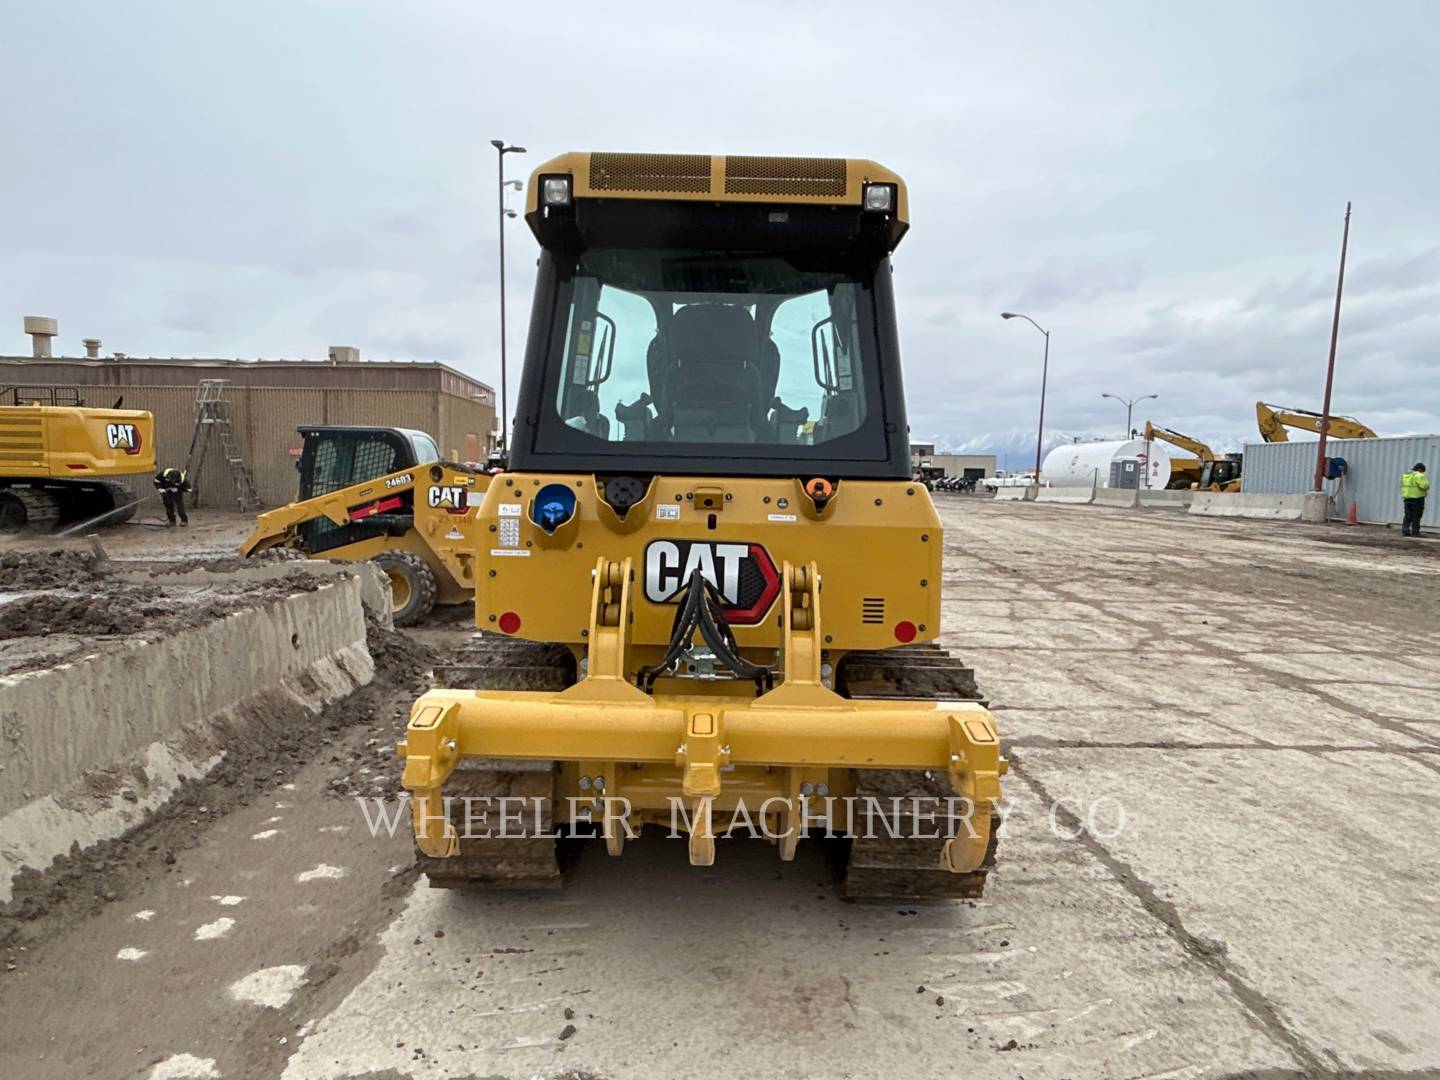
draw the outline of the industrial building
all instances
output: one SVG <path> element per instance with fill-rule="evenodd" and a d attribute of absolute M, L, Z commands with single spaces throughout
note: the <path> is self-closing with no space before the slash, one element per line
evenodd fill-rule
<path fill-rule="evenodd" d="M 58 330 L 54 319 L 31 317 L 24 324 L 32 339 L 31 355 L 0 356 L 0 389 L 8 400 L 11 387 L 73 388 L 88 406 L 110 406 L 122 398 L 124 407 L 148 410 L 155 415 L 157 464 L 184 468 L 195 443 L 197 455 L 207 433 L 197 422 L 202 394 L 220 401 L 204 410 L 224 418 L 211 429 L 228 426 L 232 446 L 251 475 L 261 505 L 282 505 L 295 497 L 300 424 L 375 425 L 419 429 L 433 436 L 444 457 L 460 461 L 483 461 L 495 443 L 496 405 L 493 388 L 440 362 L 363 360 L 354 346 L 332 346 L 324 360 L 260 360 L 100 356 L 101 341 L 85 338 L 85 357 L 52 356 L 52 341 Z M 202 464 L 191 478 L 200 505 L 236 506 L 237 484 L 217 430 L 212 430 Z M 143 478 L 130 483 L 142 492 L 147 485 Z"/>
<path fill-rule="evenodd" d="M 911 442 L 911 460 L 912 474 L 928 478 L 953 477 L 978 480 L 996 475 L 997 459 L 995 455 L 957 454 L 937 451 L 934 443 Z"/>

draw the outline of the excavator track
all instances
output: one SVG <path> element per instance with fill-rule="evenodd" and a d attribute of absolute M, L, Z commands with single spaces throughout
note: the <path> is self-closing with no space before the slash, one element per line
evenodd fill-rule
<path fill-rule="evenodd" d="M 0 489 L 0 532 L 47 531 L 53 528 L 61 514 L 60 504 L 49 491 L 25 485 L 14 485 Z"/>
<path fill-rule="evenodd" d="M 460 836 L 458 855 L 438 860 L 415 849 L 416 866 L 428 876 L 431 887 L 482 890 L 556 890 L 563 885 L 552 811 L 556 770 L 553 763 L 495 759 L 464 759 L 444 785 L 450 820 Z M 433 686 L 459 689 L 560 691 L 575 682 L 574 656 L 562 646 L 482 634 L 447 663 L 436 665 L 432 675 Z M 500 806 L 508 806 L 510 816 L 501 824 Z M 501 797 L 525 802 L 497 803 Z"/>
<path fill-rule="evenodd" d="M 979 898 L 996 859 L 999 817 L 992 814 L 989 846 L 980 870 L 959 875 L 940 868 L 943 837 L 926 837 L 924 833 L 945 831 L 929 813 L 955 794 L 946 774 L 897 770 L 854 770 L 854 793 L 860 801 L 870 798 L 886 811 L 889 820 L 870 829 L 859 815 L 855 822 L 857 835 L 850 843 L 841 893 L 848 899 Z M 852 652 L 843 657 L 837 669 L 837 690 L 844 696 L 857 699 L 981 701 L 972 669 L 937 645 L 925 644 L 874 652 Z M 917 797 L 925 815 L 917 822 L 912 814 Z"/>
<path fill-rule="evenodd" d="M 105 514 L 104 524 L 110 525 L 128 522 L 134 518 L 139 507 L 141 499 L 121 484 L 111 481 L 103 481 L 101 485 L 106 491 L 109 497 L 109 506 L 97 509 L 96 513 Z"/>

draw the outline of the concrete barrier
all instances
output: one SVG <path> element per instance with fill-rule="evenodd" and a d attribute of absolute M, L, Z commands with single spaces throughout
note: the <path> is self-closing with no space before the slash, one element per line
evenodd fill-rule
<path fill-rule="evenodd" d="M 1040 489 L 1035 501 L 1041 503 L 1051 503 L 1081 505 L 1088 505 L 1095 501 L 1096 489 L 1089 486 L 1082 487 L 1047 487 Z"/>
<path fill-rule="evenodd" d="M 1193 490 L 1140 490 L 1138 494 L 1138 504 L 1141 508 L 1152 509 L 1171 509 L 1186 510 L 1192 503 L 1197 492 Z"/>
<path fill-rule="evenodd" d="M 1323 492 L 1315 492 L 1288 494 L 1230 493 L 1200 491 L 1195 493 L 1188 513 L 1200 516 L 1240 518 L 1317 523 L 1325 522 L 1329 495 Z"/>
<path fill-rule="evenodd" d="M 994 497 L 996 501 L 1035 501 L 1037 488 L 1033 485 L 1025 487 L 1010 486 L 1006 487 L 1000 487 L 995 490 Z"/>
<path fill-rule="evenodd" d="M 1134 508 L 1136 504 L 1137 490 L 1122 488 L 1100 488 L 1095 490 L 1094 497 L 1094 504 L 1104 506 L 1120 508 Z"/>
<path fill-rule="evenodd" d="M 82 847 L 123 834 L 165 803 L 184 780 L 206 775 L 225 755 L 223 730 L 246 727 L 247 709 L 274 708 L 278 699 L 314 712 L 372 680 L 375 668 L 367 646 L 362 575 L 343 572 L 313 590 L 280 596 L 149 641 L 133 637 L 73 662 L 0 678 L 0 716 L 4 723 L 6 755 L 0 775 L 0 903 L 11 899 L 13 878 L 26 867 L 43 869 L 75 843 Z M 229 581 L 248 576 L 239 572 L 222 576 Z"/>

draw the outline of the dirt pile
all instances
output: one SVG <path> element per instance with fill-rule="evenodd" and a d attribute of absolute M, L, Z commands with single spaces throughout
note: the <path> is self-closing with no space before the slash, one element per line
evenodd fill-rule
<path fill-rule="evenodd" d="M 30 553 L 7 552 L 0 555 L 0 592 L 14 592 L 84 586 L 103 576 L 103 565 L 89 553 L 70 550 Z"/>
<path fill-rule="evenodd" d="M 215 558 L 167 559 L 163 562 L 152 564 L 155 571 L 159 575 L 188 573 L 199 570 L 214 573 L 231 573 L 256 566 L 296 561 L 305 561 L 308 557 L 301 551 L 289 548 L 271 548 L 256 553 L 250 557 L 227 556 Z M 124 566 L 132 568 L 138 565 L 138 561 L 126 559 Z"/>
<path fill-rule="evenodd" d="M 78 552 L 59 552 L 23 559 L 8 554 L 3 560 L 24 563 L 4 571 L 10 577 L 0 582 L 0 594 L 10 590 L 33 594 L 7 598 L 0 602 L 0 641 L 30 640 L 30 648 L 18 649 L 0 665 L 0 671 L 10 674 L 51 666 L 96 648 L 97 643 L 114 643 L 126 638 L 146 640 L 205 625 L 238 610 L 262 606 L 297 592 L 312 592 L 326 585 L 326 580 L 298 570 L 261 582 L 219 577 L 207 584 L 137 583 L 110 576 Z"/>
<path fill-rule="evenodd" d="M 397 742 L 403 739 L 413 701 L 430 688 L 430 677 L 437 657 L 432 649 L 399 630 L 382 628 L 373 620 L 367 620 L 367 644 L 375 664 L 375 681 L 356 697 L 367 694 L 382 696 L 388 704 L 377 704 L 364 727 L 348 731 L 329 746 L 328 757 L 332 768 L 327 783 L 327 793 L 341 797 L 393 798 L 399 795 L 401 763 L 393 751 Z"/>
<path fill-rule="evenodd" d="M 157 628 L 172 622 L 181 610 L 159 602 L 160 590 L 154 587 L 134 587 L 118 592 L 107 591 L 82 593 L 60 592 L 36 595 L 0 605 L 0 640 L 20 637 L 65 634 L 87 636 L 130 635 L 142 628 Z"/>

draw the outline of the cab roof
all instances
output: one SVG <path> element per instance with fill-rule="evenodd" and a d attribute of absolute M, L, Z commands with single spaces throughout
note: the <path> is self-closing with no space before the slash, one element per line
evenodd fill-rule
<path fill-rule="evenodd" d="M 596 198 L 862 206 L 865 184 L 893 184 L 896 188 L 894 218 L 908 225 L 908 197 L 905 183 L 895 172 L 867 159 L 647 153 L 568 152 L 543 163 L 532 173 L 527 194 L 527 215 L 538 211 L 542 176 L 570 175 L 575 199 Z"/>

